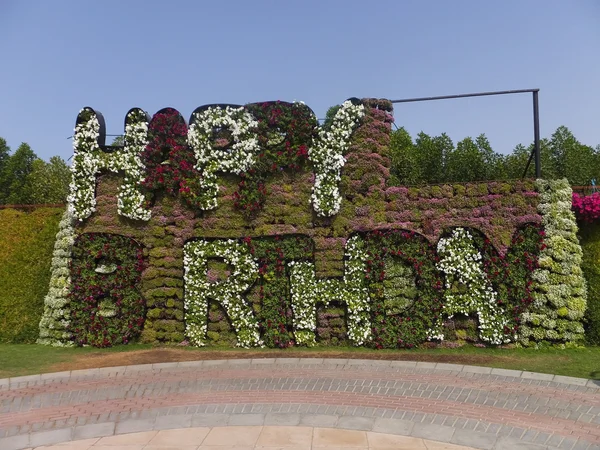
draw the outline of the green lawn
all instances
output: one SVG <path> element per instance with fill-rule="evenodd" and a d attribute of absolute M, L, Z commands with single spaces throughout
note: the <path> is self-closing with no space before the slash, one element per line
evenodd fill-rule
<path fill-rule="evenodd" d="M 454 349 L 380 350 L 340 347 L 293 348 L 284 350 L 262 349 L 244 350 L 229 348 L 154 347 L 150 345 L 135 344 L 104 349 L 90 348 L 56 348 L 29 344 L 0 344 L 0 378 L 54 371 L 57 364 L 62 364 L 62 370 L 77 369 L 84 359 L 88 367 L 92 364 L 107 366 L 116 352 L 136 352 L 136 358 L 154 358 L 151 362 L 199 359 L 217 359 L 231 357 L 323 357 L 410 360 L 466 364 L 547 373 L 600 380 L 600 347 L 590 347 L 579 349 L 545 349 L 541 350 L 517 349 L 479 348 L 468 346 Z M 133 357 L 128 361 L 128 357 L 121 359 L 132 363 L 138 363 Z M 139 354 L 143 350 L 151 351 L 152 354 Z"/>

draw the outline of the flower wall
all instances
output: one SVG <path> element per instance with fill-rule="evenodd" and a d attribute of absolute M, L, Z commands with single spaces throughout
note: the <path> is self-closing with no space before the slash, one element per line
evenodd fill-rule
<path fill-rule="evenodd" d="M 587 308 L 587 290 L 582 268 L 582 250 L 577 237 L 577 225 L 571 207 L 572 191 L 567 179 L 550 181 L 538 180 L 537 187 L 540 193 L 540 203 L 538 208 L 542 215 L 545 235 L 544 244 L 540 254 L 538 267 L 533 274 L 535 292 L 532 307 L 521 316 L 525 325 L 519 331 L 520 338 L 524 345 L 530 345 L 532 341 L 537 342 L 545 340 L 566 343 L 582 341 L 584 336 L 582 320 Z"/>
<path fill-rule="evenodd" d="M 211 105 L 194 110 L 189 126 L 178 111 L 168 107 L 146 122 L 140 109 L 127 119 L 129 137 L 124 148 L 107 153 L 101 150 L 101 127 L 95 126 L 96 113 L 88 107 L 78 117 L 74 175 L 70 208 L 76 218 L 69 309 L 62 343 L 109 345 L 138 338 L 145 342 L 282 347 L 297 345 L 364 345 L 380 348 L 413 347 L 451 339 L 492 345 L 510 342 L 580 342 L 582 335 L 570 324 L 571 334 L 536 333 L 526 339 L 521 329 L 526 314 L 538 314 L 540 264 L 561 259 L 563 252 L 548 253 L 547 232 L 565 226 L 562 214 L 547 214 L 563 201 L 555 186 L 545 187 L 530 180 L 415 187 L 388 187 L 390 128 L 393 120 L 391 102 L 381 99 L 353 99 L 344 103 L 331 122 L 319 128 L 313 112 L 303 103 L 267 102 L 243 106 Z M 572 279 L 556 279 L 558 283 L 572 281 L 578 311 L 585 307 L 585 293 Z M 560 310 L 559 302 L 545 301 L 544 313 L 549 316 Z M 127 268 L 121 277 L 110 271 L 114 265 Z M 569 311 L 569 323 L 580 324 L 580 316 Z M 125 298 L 118 298 L 116 286 L 126 290 Z M 577 259 L 570 266 L 576 277 Z M 579 246 L 569 237 L 570 246 Z"/>
<path fill-rule="evenodd" d="M 44 300 L 44 310 L 39 326 L 40 331 L 37 343 L 58 346 L 73 346 L 72 334 L 69 330 L 70 322 L 70 301 L 69 296 L 71 289 L 71 283 L 70 270 L 73 244 L 75 236 L 73 226 L 74 219 L 71 211 L 67 209 L 63 215 L 59 224 L 59 230 L 56 237 L 52 258 L 51 275 L 48 292 Z"/>

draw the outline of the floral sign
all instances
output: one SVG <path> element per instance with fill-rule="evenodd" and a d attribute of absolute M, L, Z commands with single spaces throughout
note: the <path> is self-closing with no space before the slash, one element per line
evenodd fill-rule
<path fill-rule="evenodd" d="M 260 102 L 243 106 L 209 105 L 195 109 L 188 123 L 176 109 L 166 107 L 150 118 L 138 107 L 126 113 L 124 147 L 105 146 L 103 115 L 87 107 L 77 116 L 69 209 L 57 238 L 50 285 L 40 326 L 40 344 L 112 346 L 138 339 L 144 342 L 284 348 L 301 345 L 353 345 L 380 348 L 411 348 L 421 345 L 473 342 L 479 345 L 579 345 L 582 341 L 586 296 L 575 217 L 570 209 L 571 190 L 565 181 L 526 181 L 463 183 L 417 187 L 389 186 L 390 160 L 391 103 L 383 98 L 344 101 L 320 127 L 314 114 L 303 102 Z M 593 208 L 586 204 L 579 209 L 593 215 Z"/>

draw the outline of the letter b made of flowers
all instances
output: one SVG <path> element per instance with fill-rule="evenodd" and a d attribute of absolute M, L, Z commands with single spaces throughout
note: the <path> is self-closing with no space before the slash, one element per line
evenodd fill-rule
<path fill-rule="evenodd" d="M 71 307 L 71 318 L 68 331 L 72 334 L 72 338 L 77 345 L 90 345 L 98 347 L 109 347 L 114 345 L 127 343 L 139 335 L 144 324 L 146 303 L 138 288 L 145 265 L 142 247 L 132 239 L 124 236 L 98 233 L 84 233 L 77 238 L 73 247 L 70 273 L 71 281 L 71 291 L 69 295 L 69 303 Z"/>

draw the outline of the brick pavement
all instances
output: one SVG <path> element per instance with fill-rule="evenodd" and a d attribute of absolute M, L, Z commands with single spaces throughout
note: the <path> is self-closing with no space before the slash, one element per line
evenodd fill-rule
<path fill-rule="evenodd" d="M 0 449 L 7 450 L 117 434 L 174 428 L 238 425 L 266 426 L 270 425 L 319 426 L 409 436 L 485 449 L 600 449 L 600 383 L 588 380 L 527 372 L 445 364 L 384 361 L 282 358 L 271 359 L 200 361 L 84 370 L 0 380 Z"/>

